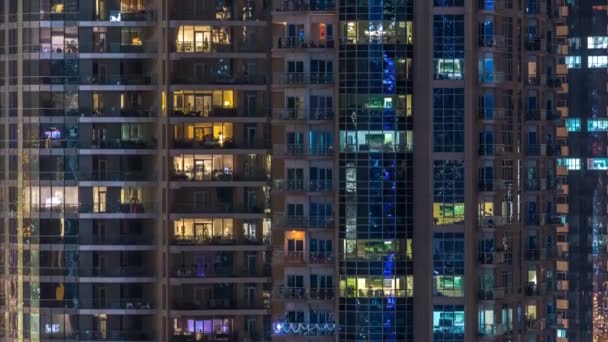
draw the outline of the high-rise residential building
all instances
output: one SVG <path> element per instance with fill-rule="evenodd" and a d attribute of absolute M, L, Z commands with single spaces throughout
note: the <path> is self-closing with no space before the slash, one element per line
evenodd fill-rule
<path fill-rule="evenodd" d="M 416 341 L 608 342 L 608 289 L 606 233 L 608 151 L 607 138 L 608 1 L 591 0 L 0 0 L 0 311 L 0 341 L 226 341 L 243 342 Z"/>

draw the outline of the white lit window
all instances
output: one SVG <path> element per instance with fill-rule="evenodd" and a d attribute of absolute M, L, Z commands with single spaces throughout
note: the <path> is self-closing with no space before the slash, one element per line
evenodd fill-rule
<path fill-rule="evenodd" d="M 581 66 L 581 57 L 579 56 L 566 56 L 565 59 L 566 65 L 567 65 L 569 69 L 574 68 L 580 68 Z"/>
<path fill-rule="evenodd" d="M 588 37 L 587 40 L 587 48 L 590 49 L 604 49 L 608 48 L 608 37 L 604 36 L 594 36 L 592 37 Z"/>
<path fill-rule="evenodd" d="M 604 68 L 608 67 L 608 56 L 588 56 L 588 68 Z"/>
<path fill-rule="evenodd" d="M 581 168 L 581 162 L 579 158 L 561 158 L 557 160 L 558 167 L 559 166 L 565 167 L 569 170 L 580 170 Z"/>

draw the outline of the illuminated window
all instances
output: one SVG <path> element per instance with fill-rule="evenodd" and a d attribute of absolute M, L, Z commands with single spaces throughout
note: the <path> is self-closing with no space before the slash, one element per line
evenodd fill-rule
<path fill-rule="evenodd" d="M 435 233 L 433 237 L 433 284 L 434 294 L 438 296 L 457 297 L 464 297 L 464 233 Z"/>
<path fill-rule="evenodd" d="M 565 59 L 565 63 L 569 69 L 576 68 L 580 68 L 581 66 L 581 57 L 579 56 L 566 56 Z"/>
<path fill-rule="evenodd" d="M 587 161 L 587 169 L 590 170 L 608 170 L 608 158 L 588 158 Z"/>
<path fill-rule="evenodd" d="M 581 129 L 581 119 L 577 118 L 567 118 L 565 121 L 565 125 L 569 133 L 570 132 L 579 132 Z"/>
<path fill-rule="evenodd" d="M 604 68 L 608 67 L 608 56 L 588 56 L 588 68 Z"/>
<path fill-rule="evenodd" d="M 413 296 L 413 276 L 390 277 L 384 276 L 342 276 L 340 280 L 340 296 L 351 298 L 374 298 L 397 297 L 409 297 Z"/>
<path fill-rule="evenodd" d="M 588 119 L 588 123 L 587 128 L 589 132 L 604 132 L 608 131 L 608 119 Z M 566 124 L 568 123 L 568 119 L 566 119 Z"/>
<path fill-rule="evenodd" d="M 576 158 L 560 158 L 558 159 L 557 160 L 557 165 L 563 167 L 567 168 L 569 170 L 580 170 L 581 168 L 581 163 L 580 159 Z"/>
<path fill-rule="evenodd" d="M 214 91 L 186 92 L 178 91 L 173 94 L 173 105 L 174 115 L 197 116 L 211 116 L 217 112 L 219 117 L 222 114 L 228 114 L 227 109 L 233 108 L 235 100 L 233 90 L 212 90 Z"/>
<path fill-rule="evenodd" d="M 594 36 L 592 37 L 588 37 L 587 40 L 587 48 L 590 49 L 604 49 L 608 48 L 608 37 L 604 36 Z"/>
<path fill-rule="evenodd" d="M 435 15 L 433 26 L 433 46 L 434 68 L 434 79 L 461 80 L 464 78 L 464 15 Z"/>
<path fill-rule="evenodd" d="M 107 192 L 107 188 L 105 187 L 93 187 L 93 212 L 102 212 L 100 213 L 106 212 L 106 208 L 107 202 L 106 198 Z"/>
<path fill-rule="evenodd" d="M 464 332 L 465 324 L 464 305 L 435 305 L 433 312 L 433 332 L 434 337 L 433 341 L 437 342 L 441 341 L 458 342 L 465 342 L 465 336 Z"/>
<path fill-rule="evenodd" d="M 462 224 L 464 220 L 464 162 L 460 160 L 435 160 L 433 167 L 433 215 L 435 225 L 458 224 Z"/>

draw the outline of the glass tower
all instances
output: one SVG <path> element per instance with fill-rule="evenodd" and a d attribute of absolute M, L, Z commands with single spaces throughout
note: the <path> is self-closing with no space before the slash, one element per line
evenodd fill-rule
<path fill-rule="evenodd" d="M 345 1 L 340 2 L 338 12 L 340 27 L 338 97 L 339 101 L 338 118 L 339 152 L 337 156 L 339 187 L 338 191 L 339 245 L 338 267 L 339 271 L 339 341 L 400 341 L 411 340 L 413 335 L 413 280 L 412 253 L 413 218 L 412 205 L 413 194 L 412 121 L 412 35 L 413 1 Z"/>

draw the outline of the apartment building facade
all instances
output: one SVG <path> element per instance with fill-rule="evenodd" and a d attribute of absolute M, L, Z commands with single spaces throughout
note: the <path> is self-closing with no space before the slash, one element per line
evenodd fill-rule
<path fill-rule="evenodd" d="M 0 341 L 166 341 L 601 341 L 604 336 L 605 284 L 603 230 L 605 112 L 606 8 L 597 1 L 529 0 L 340 0 L 0 0 L 2 63 L 1 127 L 2 159 L 0 286 Z"/>

